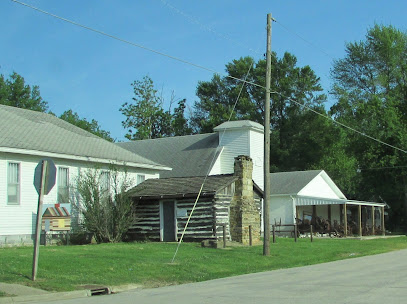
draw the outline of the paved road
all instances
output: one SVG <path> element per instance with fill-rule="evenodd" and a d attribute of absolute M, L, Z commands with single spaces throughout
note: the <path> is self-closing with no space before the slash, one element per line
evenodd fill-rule
<path fill-rule="evenodd" d="M 80 299 L 65 300 L 57 302 L 66 304 L 71 303 L 79 304 L 84 303 L 127 303 L 150 304 L 175 303 L 179 304 L 210 303 L 228 304 L 251 303 L 274 303 L 278 304 L 295 303 L 332 304 L 341 303 L 378 303 L 382 304 L 407 303 L 407 250 L 402 250 L 379 255 L 357 258 L 304 267 L 273 271 L 197 283 L 153 289 L 139 290 L 106 296 L 97 296 Z"/>

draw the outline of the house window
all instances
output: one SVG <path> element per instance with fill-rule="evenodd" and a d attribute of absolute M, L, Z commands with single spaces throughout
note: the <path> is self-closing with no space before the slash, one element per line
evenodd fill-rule
<path fill-rule="evenodd" d="M 7 186 L 7 191 L 8 197 L 7 204 L 10 205 L 19 205 L 20 203 L 20 164 L 18 163 L 8 163 L 8 167 Z"/>
<path fill-rule="evenodd" d="M 69 203 L 69 169 L 67 168 L 59 167 L 58 170 L 58 203 Z"/>
<path fill-rule="evenodd" d="M 106 171 L 103 171 L 102 173 L 101 171 L 99 183 L 100 191 L 103 194 L 107 193 L 107 195 L 110 191 L 110 172 Z"/>
<path fill-rule="evenodd" d="M 139 174 L 137 176 L 137 185 L 143 182 L 144 180 L 145 182 L 145 175 Z"/>

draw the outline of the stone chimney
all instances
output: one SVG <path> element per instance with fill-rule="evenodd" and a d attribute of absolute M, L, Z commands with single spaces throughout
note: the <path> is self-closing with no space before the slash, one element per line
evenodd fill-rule
<path fill-rule="evenodd" d="M 253 167 L 252 159 L 247 156 L 241 155 L 235 158 L 234 167 L 234 173 L 238 178 L 235 183 L 235 193 L 230 205 L 230 230 L 232 241 L 236 241 L 248 245 L 250 240 L 249 231 L 251 225 L 252 243 L 257 244 L 261 242 L 260 235 L 261 224 L 259 211 L 254 200 L 253 183 L 252 177 Z"/>

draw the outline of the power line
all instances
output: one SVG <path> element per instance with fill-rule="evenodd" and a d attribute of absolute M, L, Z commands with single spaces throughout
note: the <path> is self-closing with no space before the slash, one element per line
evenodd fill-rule
<path fill-rule="evenodd" d="M 387 143 L 382 141 L 367 134 L 351 127 L 344 124 L 335 120 L 331 117 L 327 115 L 321 113 L 312 108 L 293 99 L 289 97 L 285 97 L 282 93 L 273 91 L 275 92 L 269 92 L 272 94 L 276 94 L 293 102 L 302 107 L 307 109 L 320 116 L 330 120 L 331 121 L 335 124 L 336 124 L 354 132 L 358 134 L 368 138 L 381 144 L 388 146 L 397 150 L 404 153 L 407 153 L 407 151 Z"/>
<path fill-rule="evenodd" d="M 118 37 L 90 27 L 71 20 L 51 13 L 30 5 L 16 0 L 11 0 L 11 1 L 27 7 L 47 15 L 63 21 L 82 28 L 96 33 L 127 44 L 146 50 L 151 52 L 183 63 L 204 70 L 230 78 L 243 83 L 244 80 L 230 75 L 226 75 L 210 68 L 205 67 L 201 65 L 193 63 L 189 61 L 170 55 L 164 53 L 142 45 Z M 262 88 L 264 87 L 249 81 L 245 83 Z"/>
<path fill-rule="evenodd" d="M 282 22 L 276 21 L 276 23 L 277 23 L 288 32 L 296 36 L 311 46 L 317 49 L 322 53 L 328 57 L 333 60 L 336 60 L 331 55 L 324 50 L 318 46 L 309 41 L 294 31 L 290 29 L 286 26 L 281 23 Z"/>
<path fill-rule="evenodd" d="M 186 13 L 180 9 L 169 3 L 168 1 L 164 0 L 160 0 L 162 4 L 168 7 L 180 15 L 189 20 L 190 23 L 195 24 L 199 26 L 203 29 L 214 34 L 219 37 L 233 43 L 233 44 L 246 48 L 251 52 L 255 53 L 259 55 L 263 55 L 264 54 L 251 48 L 231 38 L 227 35 L 218 32 L 212 28 L 202 23 L 195 17 Z"/>
<path fill-rule="evenodd" d="M 89 27 L 68 19 L 59 16 L 22 2 L 15 0 L 11 0 L 11 1 L 27 7 L 42 13 L 53 17 L 76 26 L 80 27 L 99 34 L 122 42 L 157 54 L 166 57 L 195 67 L 201 69 L 230 78 L 243 83 L 252 85 L 261 88 L 266 89 L 265 87 L 259 84 L 221 73 L 217 72 L 217 71 L 188 61 L 174 56 L 169 55 L 164 53 L 150 48 L 118 37 L 93 28 Z M 283 93 L 272 91 L 271 94 L 277 94 L 315 113 L 316 114 L 321 116 L 330 120 L 334 123 L 377 142 L 395 149 L 404 153 L 407 153 L 407 151 L 389 144 L 382 141 L 346 125 L 335 120 L 331 117 L 327 115 L 321 113 L 301 103 L 296 101 L 291 98 L 283 96 Z"/>
<path fill-rule="evenodd" d="M 193 207 L 189 215 L 185 226 L 182 233 L 172 260 L 172 264 L 174 261 L 176 256 L 183 239 L 185 233 L 193 213 L 195 209 L 202 192 L 204 186 L 212 168 L 216 160 L 216 157 L 220 148 L 219 145 L 216 148 L 215 153 L 214 153 L 209 167 L 205 177 L 203 181 L 197 196 L 194 203 Z M 239 93 L 231 110 L 231 112 L 228 119 L 228 123 L 231 120 L 232 116 L 235 111 L 237 104 L 239 100 L 244 87 L 245 81 L 244 81 L 241 86 Z M 246 80 L 250 72 L 254 65 L 254 61 L 253 61 L 246 74 L 244 80 Z M 222 133 L 219 140 L 219 144 L 223 143 L 222 142 L 223 138 L 226 131 L 226 129 L 223 129 Z"/>
<path fill-rule="evenodd" d="M 387 167 L 382 167 L 366 168 L 359 168 L 357 169 L 363 171 L 370 170 L 379 170 L 396 169 L 400 169 L 407 168 L 407 166 L 391 166 Z"/>

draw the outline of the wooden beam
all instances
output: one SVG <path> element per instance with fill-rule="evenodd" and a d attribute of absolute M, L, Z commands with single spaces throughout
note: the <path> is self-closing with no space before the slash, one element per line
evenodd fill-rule
<path fill-rule="evenodd" d="M 329 235 L 331 235 L 331 228 L 332 224 L 331 217 L 331 205 L 328 205 L 328 214 L 329 230 Z"/>
<path fill-rule="evenodd" d="M 317 217 L 316 209 L 316 205 L 313 205 L 312 208 L 312 224 L 315 225 L 316 223 L 316 215 Z"/>
<path fill-rule="evenodd" d="M 384 211 L 384 207 L 382 207 L 381 210 L 382 211 L 381 218 L 382 234 L 384 237 L 385 233 L 385 218 Z"/>
<path fill-rule="evenodd" d="M 347 209 L 346 202 L 343 206 L 344 214 L 344 237 L 347 237 Z"/>
<path fill-rule="evenodd" d="M 298 224 L 299 214 L 298 206 L 295 206 L 296 214 L 296 218 L 295 223 Z"/>
<path fill-rule="evenodd" d="M 375 235 L 375 207 L 373 206 L 371 207 L 372 213 L 372 235 Z"/>
<path fill-rule="evenodd" d="M 360 204 L 358 207 L 358 216 L 359 232 L 359 236 L 362 237 L 362 207 Z"/>

